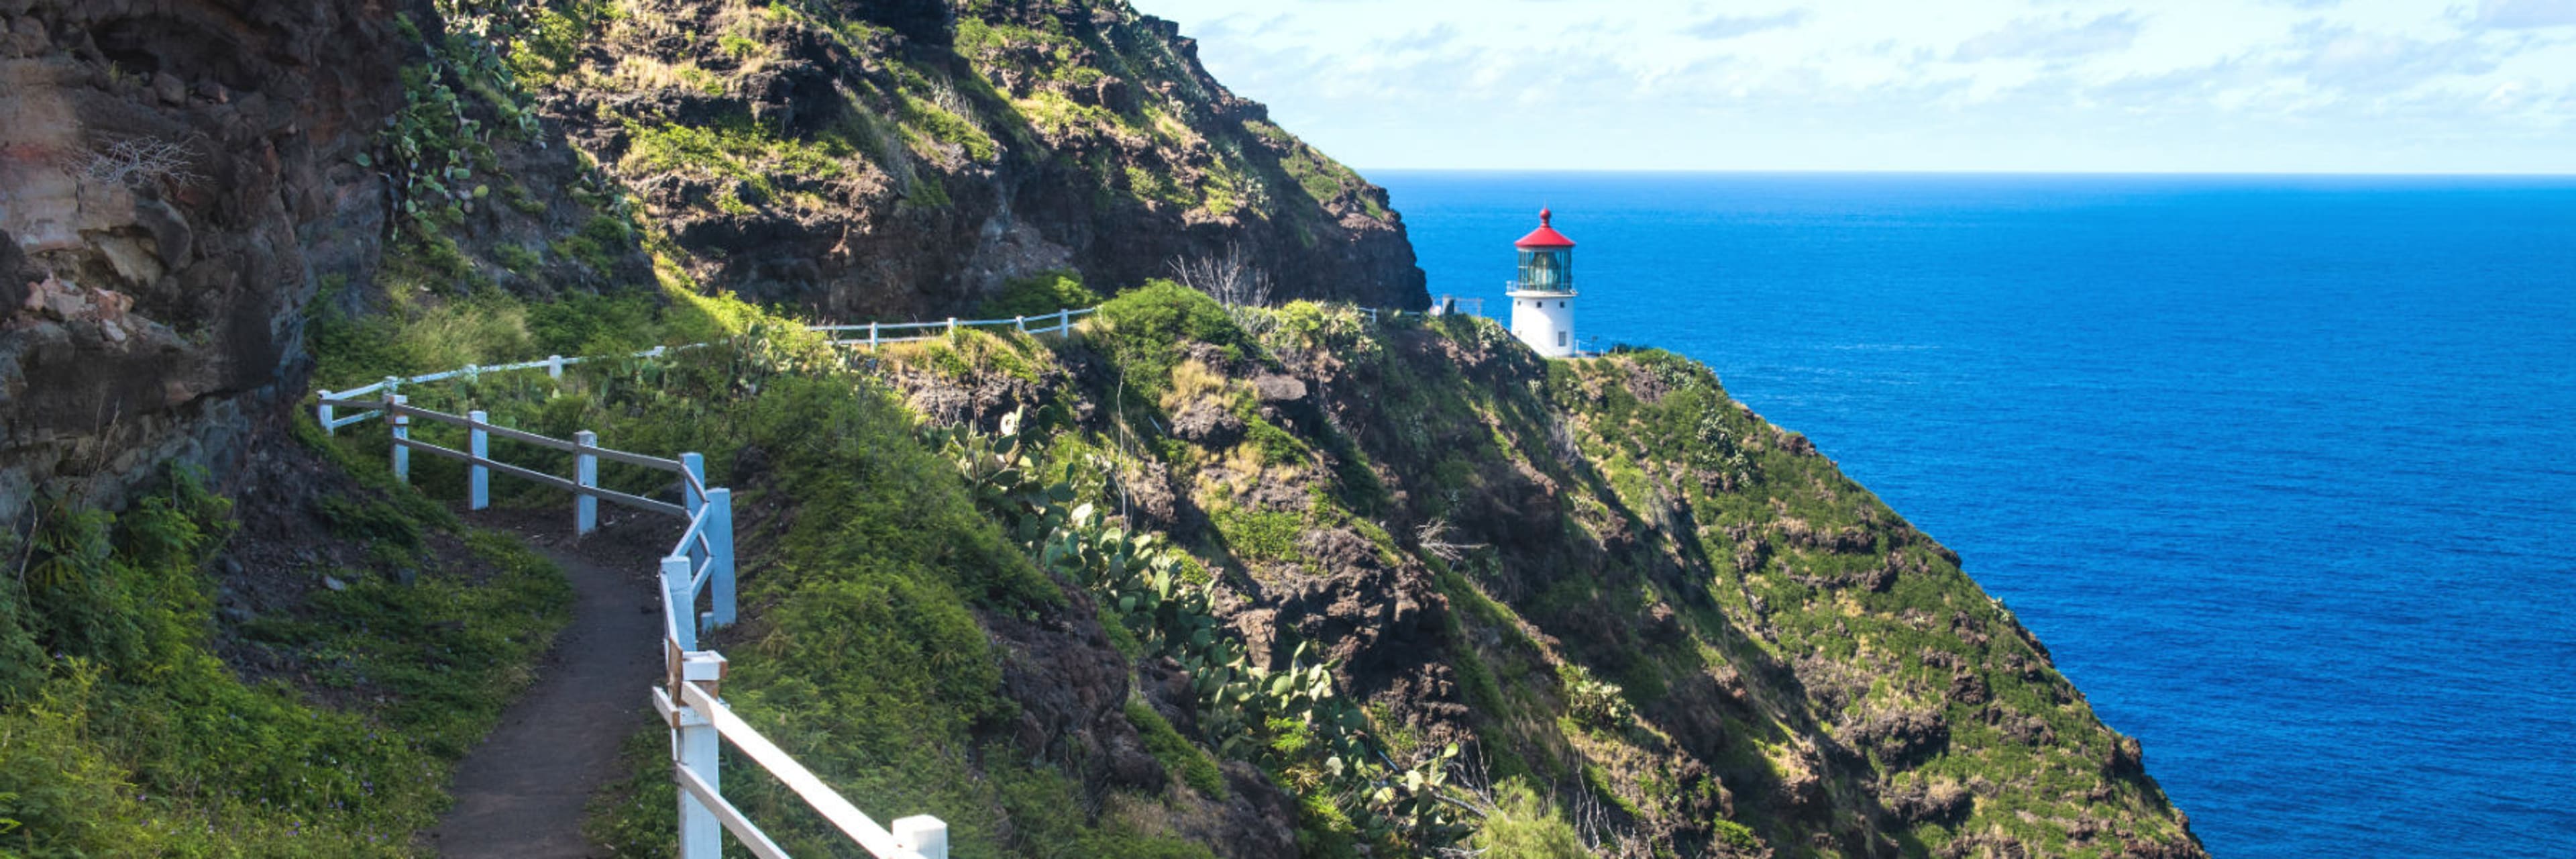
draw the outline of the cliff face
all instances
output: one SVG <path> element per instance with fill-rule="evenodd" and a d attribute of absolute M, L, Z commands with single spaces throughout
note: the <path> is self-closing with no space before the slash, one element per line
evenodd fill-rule
<path fill-rule="evenodd" d="M 152 464 L 176 458 L 230 475 L 247 440 L 271 431 L 320 358 L 322 385 L 708 333 L 602 315 L 592 296 L 624 297 L 621 308 L 658 323 L 671 294 L 724 292 L 836 319 L 915 319 L 967 314 L 1023 277 L 1070 270 L 1104 293 L 1171 272 L 1175 261 L 1233 258 L 1271 275 L 1274 297 L 1332 297 L 1385 306 L 1423 306 L 1423 277 L 1383 192 L 1267 122 L 1263 110 L 1211 80 L 1174 27 L 1116 3 L 775 2 L 255 3 L 242 0 L 0 1 L 0 351 L 0 522 L 15 522 L 37 493 L 115 503 Z"/>
<path fill-rule="evenodd" d="M 1297 649 L 1329 659 L 1337 689 L 1367 713 L 1371 740 L 1402 767 L 1457 743 L 1469 785 L 1524 782 L 1557 799 L 1593 851 L 1618 856 L 2205 856 L 2187 822 L 2146 774 L 2138 743 L 2103 726 L 2031 633 L 1960 570 L 1960 559 L 1853 483 L 1801 436 L 1770 425 L 1730 398 L 1707 368 L 1661 352 L 1573 362 L 1542 362 L 1493 323 L 1465 318 L 1369 326 L 1352 313 L 1302 306 L 1271 314 L 1155 308 L 1129 297 L 1105 310 L 1091 337 L 1030 365 L 965 343 L 894 356 L 898 384 L 932 421 L 992 425 L 1019 408 L 1049 428 L 1052 467 L 1107 474 L 1102 504 L 1182 548 L 1212 572 L 1216 611 L 1256 664 L 1284 670 Z M 1147 695 L 1187 712 L 1191 669 L 1149 657 L 1138 662 Z M 1301 843 L 1312 849 L 1331 824 L 1306 816 Z M 1162 320 L 1195 315 L 1214 323 L 1176 330 Z M 1293 764 L 1272 771 L 1288 785 L 1301 778 Z"/>
<path fill-rule="evenodd" d="M 542 91 L 545 112 L 639 196 L 651 220 L 666 225 L 694 275 L 761 301 L 795 304 L 841 319 L 962 314 L 1015 279 L 1068 268 L 1111 288 L 1173 275 L 1172 263 L 1233 254 L 1275 278 L 1276 293 L 1399 307 L 1425 306 L 1424 280 L 1384 192 L 1269 123 L 1262 106 L 1236 97 L 1208 75 L 1176 27 L 1115 2 L 784 2 L 763 6 L 647 0 L 564 20 L 580 31 Z"/>
<path fill-rule="evenodd" d="M 0 278 L 0 500 L 0 522 L 16 521 L 39 484 L 73 498 L 113 499 L 163 459 L 226 460 L 301 391 L 303 312 L 319 276 L 360 274 L 371 266 L 384 217 L 374 173 L 351 164 L 400 99 L 390 5 L 169 0 L 155 3 L 33 2 L 0 2 Z"/>

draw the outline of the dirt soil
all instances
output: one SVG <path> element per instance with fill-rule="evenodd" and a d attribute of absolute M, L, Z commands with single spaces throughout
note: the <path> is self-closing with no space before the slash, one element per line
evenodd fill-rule
<path fill-rule="evenodd" d="M 508 510 L 468 516 L 475 525 L 512 531 L 562 568 L 577 594 L 573 620 L 560 634 L 527 695 L 510 707 L 487 739 L 461 762 L 451 789 L 457 803 L 430 834 L 428 844 L 442 856 L 527 858 L 606 856 L 581 831 L 588 801 L 601 787 L 622 776 L 620 744 L 649 714 L 648 691 L 659 675 L 659 608 L 653 582 L 653 562 L 673 536 L 670 520 L 643 516 L 605 523 L 599 532 L 576 542 L 565 515 Z"/>

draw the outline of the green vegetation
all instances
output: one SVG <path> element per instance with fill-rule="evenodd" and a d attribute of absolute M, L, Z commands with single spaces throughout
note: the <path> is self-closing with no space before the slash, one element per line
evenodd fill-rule
<path fill-rule="evenodd" d="M 1222 509 L 1211 514 L 1212 521 L 1234 554 L 1242 559 L 1278 561 L 1291 560 L 1295 558 L 1295 542 L 1305 529 L 1305 518 L 1297 514 L 1277 511 L 1250 511 L 1238 509 Z"/>
<path fill-rule="evenodd" d="M 1066 610 L 1062 591 L 976 509 L 953 467 L 915 441 L 912 414 L 877 385 L 839 369 L 839 358 L 812 339 L 756 314 L 752 332 L 717 346 L 651 359 L 584 365 L 558 385 L 538 375 L 516 383 L 490 379 L 470 390 L 474 402 L 501 423 L 560 434 L 574 427 L 595 429 L 627 449 L 704 451 L 714 479 L 741 491 L 747 522 L 775 522 L 774 537 L 744 563 L 745 623 L 712 642 L 732 660 L 725 693 L 737 712 L 869 809 L 937 815 L 950 823 L 959 855 L 1052 851 L 1076 844 L 1089 855 L 1204 856 L 1206 852 L 1132 819 L 1064 814 L 1082 806 L 1079 783 L 1054 765 L 986 746 L 979 728 L 1009 716 L 997 652 L 981 628 L 980 616 L 1043 616 Z M 642 753 L 635 777 L 602 807 L 591 829 L 624 856 L 667 855 L 674 798 L 665 759 Z M 829 854 L 840 838 L 776 784 L 747 778 L 727 790 L 793 852 Z M 346 514 L 354 533 L 377 527 L 363 507 Z M 1203 785 L 1209 781 L 1183 758 L 1175 774 Z M 445 492 L 432 468 L 415 476 L 434 493 Z M 501 503 L 561 503 L 533 495 L 513 499 L 505 493 Z M 462 393 L 423 388 L 428 404 Z M 757 450 L 757 471 L 742 468 Z"/>
<path fill-rule="evenodd" d="M 999 154 L 999 144 L 971 120 L 950 109 L 934 98 L 923 98 L 907 94 L 901 97 L 903 121 L 906 129 L 932 140 L 959 147 L 967 159 L 974 162 L 987 163 L 996 160 Z"/>
<path fill-rule="evenodd" d="M 550 248 L 556 256 L 580 262 L 594 272 L 606 273 L 614 267 L 616 258 L 633 247 L 635 236 L 631 225 L 623 219 L 600 213 L 589 219 L 579 231 L 557 240 Z"/>
<path fill-rule="evenodd" d="M 1301 793 L 1308 821 L 1300 840 L 1347 846 L 1367 843 L 1380 850 L 1422 852 L 1456 843 L 1467 831 L 1445 798 L 1457 747 L 1419 756 L 1410 767 L 1387 766 L 1383 751 L 1370 738 L 1367 711 L 1338 693 L 1330 666 L 1311 661 L 1303 644 L 1274 667 L 1248 660 L 1244 643 L 1213 614 L 1213 590 L 1190 574 L 1188 557 L 1148 536 L 1111 524 L 1091 502 L 1077 505 L 1080 465 L 1067 463 L 1051 469 L 1039 463 L 1022 433 L 1023 413 L 1014 413 L 989 437 L 972 431 L 940 430 L 931 434 L 970 482 L 986 510 L 1009 525 L 1051 574 L 1090 590 L 1106 622 L 1124 626 L 1143 646 L 1175 661 L 1189 678 L 1198 702 L 1197 725 L 1220 753 L 1258 763 L 1280 783 Z M 1051 483 L 1050 472 L 1075 476 Z"/>
<path fill-rule="evenodd" d="M 1131 699 L 1126 706 L 1127 717 L 1136 728 L 1151 753 L 1186 784 L 1209 797 L 1222 800 L 1227 794 L 1224 779 L 1215 762 L 1205 753 L 1175 731 L 1169 722 L 1144 702 Z"/>
<path fill-rule="evenodd" d="M 764 201 L 777 198 L 782 190 L 777 175 L 825 179 L 841 176 L 847 168 L 843 162 L 858 151 L 850 141 L 839 136 L 807 141 L 778 138 L 744 121 L 703 128 L 669 123 L 647 124 L 629 121 L 628 132 L 634 141 L 620 164 L 622 170 L 641 173 L 685 172 L 731 181 L 719 190 L 717 208 L 728 208 L 723 200 L 732 199 L 735 215 L 747 212 L 751 203 L 740 199 L 740 190 L 752 190 Z"/>
<path fill-rule="evenodd" d="M 1067 351 L 1094 353 L 1115 371 L 1057 396 L 1127 404 L 1110 429 L 1056 437 L 1036 474 L 1120 473 L 1166 468 L 1205 514 L 1205 527 L 1147 540 L 1253 575 L 1332 576 L 1336 564 L 1298 550 L 1312 534 L 1342 531 L 1367 541 L 1385 564 L 1419 563 L 1433 570 L 1451 608 L 1440 662 L 1454 671 L 1482 757 L 1495 775 L 1607 809 L 1578 839 L 1560 823 L 1530 826 L 1531 850 L 1623 837 L 1741 853 L 1832 835 L 1837 824 L 1789 813 L 1789 785 L 1821 779 L 1826 803 L 1845 803 L 1860 778 L 1955 787 L 1973 781 L 2018 786 L 1902 832 L 1899 849 L 1920 856 L 1971 832 L 1994 832 L 2066 855 L 2106 855 L 2053 823 L 2085 813 L 2125 814 L 2146 832 L 2179 836 L 2170 812 L 2152 792 L 2102 775 L 2111 736 L 2073 698 L 2013 623 L 1932 545 L 1804 444 L 1734 404 L 1703 366 L 1651 350 L 1596 361 L 1538 362 L 1493 323 L 1465 318 L 1395 320 L 1372 326 L 1348 310 L 1310 303 L 1235 313 L 1167 284 L 1120 295 Z M 1319 722 L 1201 715 L 1210 747 L 1258 762 L 1285 787 L 1322 782 L 1294 763 L 1333 743 Z M 1336 425 L 1269 419 L 1243 374 L 1322 365 L 1370 384 L 1346 390 Z M 1301 841 L 1310 855 L 1339 855 L 1375 838 L 1368 810 L 1299 790 Z M 1146 608 L 1189 596 L 1148 587 L 1131 609 L 1124 588 L 1072 567 L 1065 577 L 1093 583 L 1105 616 L 1125 617 L 1145 653 L 1171 640 Z M 1243 443 L 1216 450 L 1169 437 L 1170 416 L 1211 402 L 1245 420 Z M 1391 749 L 1420 748 L 1414 732 L 1376 702 L 1363 702 L 1365 731 Z M 1888 712 L 1929 712 L 1948 740 L 1887 738 Z M 1859 770 L 1814 755 L 1804 738 L 1826 730 L 1868 756 Z M 1409 547 L 1374 522 L 1379 515 L 1440 526 Z M 1265 487 L 1307 486 L 1303 507 L 1289 506 Z M 1555 516 L 1561 531 L 1530 533 L 1520 517 Z M 1495 516 L 1479 496 L 1530 509 Z M 951 366 L 942 375 L 962 382 L 981 377 Z M 1805 689 L 1767 685 L 1794 672 Z"/>
<path fill-rule="evenodd" d="M 372 316 L 352 317 L 324 302 L 325 309 L 312 321 L 313 350 L 320 362 L 316 381 L 323 386 L 345 388 L 385 378 L 538 359 L 554 353 L 569 356 L 624 353 L 676 341 L 706 328 L 705 320 L 691 305 L 644 293 L 604 296 L 574 293 L 554 302 L 532 304 L 492 288 L 464 298 L 441 301 L 391 294 L 396 303 Z"/>
<path fill-rule="evenodd" d="M 532 87 L 548 86 L 577 67 L 577 54 L 583 42 L 602 26 L 623 16 L 621 6 L 607 0 L 572 0 L 568 2 L 522 4 L 492 4 L 498 14 L 522 13 L 516 27 L 517 38 L 508 40 L 505 47 L 510 67 L 520 79 Z M 442 3 L 442 11 L 454 18 L 463 3 Z"/>
<path fill-rule="evenodd" d="M 1100 330 L 1092 339 L 1093 345 L 1129 372 L 1130 382 L 1146 393 L 1168 389 L 1170 375 L 1181 359 L 1182 346 L 1192 342 L 1213 344 L 1240 356 L 1247 339 L 1222 306 L 1204 294 L 1167 280 L 1156 280 L 1121 294 L 1102 306 L 1095 318 Z"/>
<path fill-rule="evenodd" d="M 386 580 L 391 570 L 337 570 L 348 590 L 318 589 L 302 607 L 254 620 L 243 632 L 258 646 L 314 669 L 313 683 L 386 704 L 358 710 L 337 709 L 280 680 L 245 681 L 219 659 L 210 640 L 214 581 L 203 570 L 233 530 L 231 507 L 185 471 L 173 473 L 166 489 L 121 515 L 54 504 L 30 547 L 26 581 L 0 584 L 0 761 L 0 849 L 13 855 L 410 856 L 410 838 L 443 806 L 446 763 L 482 734 L 529 676 L 526 668 L 564 618 L 570 594 L 553 568 L 504 538 L 465 533 L 466 544 L 486 570 L 451 569 L 421 552 L 417 539 L 459 527 L 436 508 L 409 501 L 341 502 L 356 527 L 412 536 L 383 554 L 417 572 L 410 585 Z"/>
<path fill-rule="evenodd" d="M 539 251 L 528 246 L 516 244 L 503 244 L 495 247 L 494 251 L 495 259 L 506 269 L 514 273 L 525 275 L 535 272 L 543 263 L 543 257 Z"/>
<path fill-rule="evenodd" d="M 1583 844 L 1574 829 L 1527 785 L 1516 780 L 1498 785 L 1492 806 L 1469 841 L 1470 847 L 1489 859 L 1579 859 L 1593 855 Z"/>
<path fill-rule="evenodd" d="M 981 304 L 975 312 L 978 317 L 993 318 L 1047 315 L 1062 310 L 1082 310 L 1102 303 L 1102 297 L 1084 285 L 1078 272 L 1070 270 L 1059 270 L 1007 281 L 1001 294 Z"/>

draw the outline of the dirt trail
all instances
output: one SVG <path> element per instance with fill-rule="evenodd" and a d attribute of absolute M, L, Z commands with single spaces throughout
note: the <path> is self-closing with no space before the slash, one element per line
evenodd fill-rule
<path fill-rule="evenodd" d="M 601 786 L 622 775 L 618 756 L 623 739 L 646 722 L 647 694 L 658 673 L 659 616 L 644 545 L 654 539 L 669 540 L 668 527 L 611 527 L 575 544 L 565 527 L 538 527 L 527 514 L 470 517 L 477 525 L 513 531 L 563 568 L 577 595 L 572 618 L 539 668 L 535 684 L 506 711 L 492 733 L 460 763 L 452 788 L 457 804 L 429 834 L 428 845 L 446 857 L 534 859 L 599 855 L 580 833 L 587 802 Z"/>

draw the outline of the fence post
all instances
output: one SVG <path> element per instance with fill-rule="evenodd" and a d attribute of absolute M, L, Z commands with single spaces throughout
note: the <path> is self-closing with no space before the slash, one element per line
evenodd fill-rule
<path fill-rule="evenodd" d="M 1056 330 L 1061 339 L 1069 337 L 1070 333 L 1070 308 L 1059 308 Z"/>
<path fill-rule="evenodd" d="M 488 435 L 484 428 L 488 419 L 487 412 L 476 410 L 468 413 L 469 446 L 468 451 L 473 460 L 469 464 L 469 510 L 486 510 L 489 505 L 489 469 L 483 464 L 488 458 Z"/>
<path fill-rule="evenodd" d="M 1017 331 L 1022 334 L 1026 334 L 1028 332 L 1025 314 L 1020 316 L 1015 316 L 1014 320 Z"/>
<path fill-rule="evenodd" d="M 671 555 L 662 560 L 661 586 L 670 609 L 673 626 L 666 634 L 672 637 L 682 651 L 695 651 L 697 638 L 695 624 L 689 621 L 695 617 L 695 603 L 690 586 L 692 563 L 685 555 Z"/>
<path fill-rule="evenodd" d="M 391 455 L 394 474 L 399 482 L 408 483 L 410 451 L 403 443 L 409 439 L 410 416 L 403 411 L 408 397 L 388 393 L 385 398 L 390 415 L 391 433 L 393 444 Z"/>
<path fill-rule="evenodd" d="M 891 833 L 901 847 L 915 851 L 926 859 L 948 859 L 947 828 L 943 822 L 932 816 L 914 816 L 898 819 L 892 822 Z"/>
<path fill-rule="evenodd" d="M 730 490 L 726 488 L 709 489 L 706 501 L 709 510 L 706 537 L 710 547 L 709 572 L 712 609 L 708 619 L 712 627 L 730 626 L 736 619 L 735 555 Z"/>
<path fill-rule="evenodd" d="M 873 352 L 877 350 L 880 344 L 880 323 L 872 321 L 869 326 L 869 337 L 868 346 L 870 351 Z"/>
<path fill-rule="evenodd" d="M 721 795 L 719 764 L 720 737 L 709 716 L 688 705 L 683 695 L 674 712 L 674 766 L 689 770 Z M 723 830 L 712 809 L 685 789 L 678 791 L 680 859 L 721 859 Z M 682 657 L 680 683 L 702 686 L 712 696 L 724 670 L 724 661 L 718 654 L 691 652 Z"/>
<path fill-rule="evenodd" d="M 949 317 L 947 320 L 947 333 L 953 336 L 958 331 L 958 319 L 955 317 Z"/>
<path fill-rule="evenodd" d="M 681 491 L 684 509 L 688 516 L 694 519 L 707 502 L 700 490 L 706 486 L 705 468 L 702 454 L 692 452 L 680 454 L 679 460 L 687 476 L 682 481 Z"/>
<path fill-rule="evenodd" d="M 327 435 L 337 435 L 333 424 L 336 409 L 326 401 L 333 399 L 335 395 L 332 391 L 325 389 L 317 391 L 318 399 L 322 401 L 317 407 L 317 419 Z"/>
<path fill-rule="evenodd" d="M 557 380 L 562 378 L 565 365 L 563 355 L 549 355 L 547 362 L 547 368 L 550 378 Z"/>
<path fill-rule="evenodd" d="M 574 433 L 576 484 L 586 489 L 594 489 L 598 487 L 597 456 L 591 451 L 597 447 L 597 434 L 589 430 Z M 576 493 L 576 535 L 586 535 L 596 530 L 598 517 L 598 499 L 588 494 Z"/>

